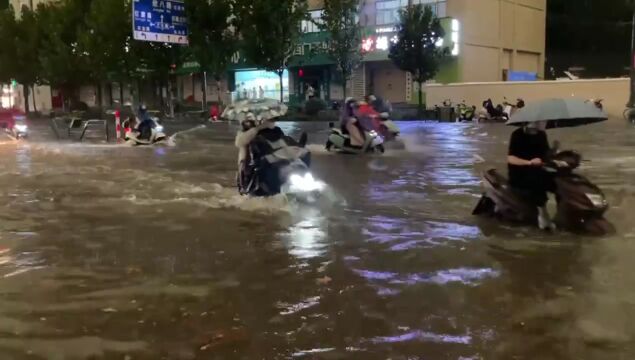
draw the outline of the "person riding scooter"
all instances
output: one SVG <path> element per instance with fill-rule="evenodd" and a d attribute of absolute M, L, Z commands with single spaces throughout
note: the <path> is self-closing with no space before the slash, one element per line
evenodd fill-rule
<path fill-rule="evenodd" d="M 483 102 L 483 107 L 486 109 L 490 119 L 504 119 L 509 117 L 504 113 L 504 111 L 502 105 L 498 105 L 495 108 L 491 99 L 487 99 L 487 100 Z"/>
<path fill-rule="evenodd" d="M 343 110 L 340 118 L 342 129 L 342 131 L 350 136 L 350 143 L 351 147 L 356 148 L 362 148 L 365 142 L 364 136 L 360 128 L 359 122 L 356 116 L 356 112 L 357 104 L 356 100 L 352 98 L 348 98 L 345 102 Z"/>
<path fill-rule="evenodd" d="M 248 113 L 242 124 L 242 129 L 236 136 L 235 144 L 239 149 L 238 163 L 239 167 L 238 178 L 239 191 L 243 194 L 262 196 L 275 195 L 281 191 L 280 174 L 281 167 L 285 164 L 297 160 L 302 161 L 307 169 L 310 165 L 310 153 L 304 148 L 308 139 L 304 133 L 299 141 L 285 135 L 272 119 L 264 120 L 260 125 L 256 125 L 255 115 Z"/>
<path fill-rule="evenodd" d="M 543 165 L 550 159 L 551 151 L 546 132 L 547 122 L 534 122 L 516 130 L 512 133 L 509 145 L 508 160 L 509 183 L 514 190 L 538 209 L 538 225 L 543 230 L 555 228 L 546 207 L 548 200 L 547 192 L 556 193 L 556 186 L 553 175 L 543 170 Z M 556 162 L 556 166 L 567 166 L 567 163 Z"/>
<path fill-rule="evenodd" d="M 139 132 L 138 139 L 147 141 L 151 140 L 152 134 L 152 129 L 156 128 L 156 123 L 152 119 L 148 113 L 146 105 L 140 105 L 139 110 L 137 115 L 138 121 L 137 131 Z"/>

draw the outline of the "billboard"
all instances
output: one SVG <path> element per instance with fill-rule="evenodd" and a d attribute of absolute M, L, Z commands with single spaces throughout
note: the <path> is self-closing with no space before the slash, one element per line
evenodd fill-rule
<path fill-rule="evenodd" d="M 507 76 L 507 81 L 537 81 L 538 79 L 537 73 L 533 72 L 521 71 L 513 71 L 509 70 Z"/>
<path fill-rule="evenodd" d="M 133 0 L 132 6 L 133 28 L 133 37 L 135 40 L 182 44 L 188 44 L 188 34 L 187 23 L 184 0 Z"/>

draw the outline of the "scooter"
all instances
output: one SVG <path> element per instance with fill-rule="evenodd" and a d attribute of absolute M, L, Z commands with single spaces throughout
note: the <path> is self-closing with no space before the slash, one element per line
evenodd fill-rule
<path fill-rule="evenodd" d="M 400 130 L 396 123 L 390 119 L 390 114 L 387 112 L 383 112 L 379 114 L 379 126 L 378 133 L 383 137 L 386 142 L 396 139 L 400 134 Z"/>
<path fill-rule="evenodd" d="M 164 127 L 161 125 L 158 117 L 151 117 L 151 120 L 155 123 L 151 130 L 151 134 L 149 139 L 140 139 L 139 136 L 140 135 L 138 131 L 134 131 L 130 126 L 126 127 L 125 136 L 125 141 L 127 145 L 134 146 L 144 146 L 160 144 L 167 142 L 169 138 L 164 132 Z"/>
<path fill-rule="evenodd" d="M 509 120 L 514 112 L 525 107 L 525 103 L 523 99 L 522 98 L 518 98 L 516 104 L 513 104 L 507 101 L 507 98 L 505 98 L 503 104 L 503 113 L 507 120 Z"/>
<path fill-rule="evenodd" d="M 605 196 L 601 189 L 586 178 L 574 172 L 580 165 L 581 157 L 578 153 L 571 151 L 563 151 L 554 156 L 543 169 L 553 174 L 557 188 L 556 196 L 557 200 L 557 214 L 554 221 L 558 228 L 576 233 L 595 235 L 603 235 L 615 232 L 614 226 L 604 218 L 609 206 Z M 512 190 L 507 179 L 496 170 L 492 169 L 486 172 L 483 177 L 484 193 L 474 211 L 474 215 L 495 217 L 506 221 L 537 226 L 538 213 L 536 207 L 531 205 L 523 196 Z M 556 166 L 565 162 L 567 166 Z"/>
<path fill-rule="evenodd" d="M 472 106 L 468 106 L 465 101 L 464 99 L 463 102 L 458 105 L 457 108 L 459 116 L 458 119 L 459 122 L 468 121 L 473 121 L 475 115 L 476 109 L 476 107 Z"/>
<path fill-rule="evenodd" d="M 308 202 L 314 202 L 326 187 L 325 183 L 315 178 L 310 170 L 310 152 L 301 146 L 285 146 L 265 155 L 262 151 L 263 146 L 252 143 L 249 147 L 249 157 L 240 166 L 237 176 L 237 186 L 240 194 L 255 197 L 268 197 L 283 194 L 290 198 Z M 264 140 L 260 140 L 267 142 L 266 148 L 271 144 Z"/>
<path fill-rule="evenodd" d="M 488 99 L 483 102 L 483 108 L 479 114 L 479 122 L 505 122 L 509 119 L 509 115 L 505 113 L 505 108 L 501 105 L 497 105 L 495 108 L 491 99 Z"/>
<path fill-rule="evenodd" d="M 29 133 L 27 124 L 26 123 L 26 117 L 22 116 L 14 116 L 15 122 L 12 128 L 13 129 L 7 130 L 9 131 L 9 135 L 18 140 L 26 139 L 27 138 Z"/>
<path fill-rule="evenodd" d="M 352 147 L 350 143 L 350 136 L 342 131 L 342 129 L 335 127 L 333 123 L 330 123 L 329 126 L 331 130 L 331 133 L 328 138 L 326 145 L 326 150 L 331 152 L 332 148 L 341 153 L 350 154 L 383 153 L 385 152 L 384 143 L 384 139 L 376 130 L 364 131 L 365 142 L 360 148 Z"/>

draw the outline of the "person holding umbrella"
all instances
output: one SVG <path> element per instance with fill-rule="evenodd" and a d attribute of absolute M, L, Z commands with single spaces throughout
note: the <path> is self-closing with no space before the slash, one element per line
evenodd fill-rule
<path fill-rule="evenodd" d="M 521 126 L 511 134 L 507 159 L 510 185 L 534 205 L 538 208 L 538 224 L 541 229 L 546 230 L 555 228 L 546 206 L 548 199 L 547 192 L 556 192 L 556 186 L 553 175 L 544 170 L 543 166 L 547 161 L 559 167 L 568 165 L 564 162 L 550 160 L 552 153 L 546 132 L 547 128 L 569 127 L 578 126 L 603 121 L 607 119 L 606 115 L 601 109 L 577 99 L 551 99 L 531 104 L 520 110 L 512 116 L 507 125 Z"/>
<path fill-rule="evenodd" d="M 547 121 L 530 122 L 513 132 L 510 139 L 508 155 L 508 172 L 510 185 L 524 195 L 538 208 L 538 225 L 543 230 L 554 228 L 546 206 L 548 199 L 547 192 L 555 192 L 555 183 L 553 177 L 541 168 L 547 160 L 551 151 L 546 131 Z"/>

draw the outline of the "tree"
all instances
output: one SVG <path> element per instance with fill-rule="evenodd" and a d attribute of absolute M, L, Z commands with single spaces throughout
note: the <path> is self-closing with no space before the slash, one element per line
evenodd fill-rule
<path fill-rule="evenodd" d="M 25 104 L 25 111 L 30 113 L 30 107 L 28 102 L 30 89 L 39 82 L 40 70 L 40 64 L 39 60 L 40 54 L 40 33 L 37 24 L 37 14 L 27 6 L 23 6 L 21 10 L 21 15 L 19 19 L 16 23 L 15 44 L 14 48 L 15 52 L 14 57 L 19 64 L 15 67 L 13 77 L 18 83 L 22 84 Z M 35 97 L 33 97 L 34 110 L 37 110 L 36 106 Z"/>
<path fill-rule="evenodd" d="M 411 74 L 414 81 L 419 84 L 418 102 L 419 112 L 423 112 L 422 85 L 435 76 L 443 59 L 448 55 L 448 48 L 436 46 L 446 33 L 430 6 L 412 5 L 401 11 L 397 37 L 398 41 L 391 45 L 389 57 L 398 68 Z"/>
<path fill-rule="evenodd" d="M 322 21 L 317 24 L 321 30 L 327 32 L 330 37 L 326 51 L 335 62 L 338 69 L 342 76 L 343 97 L 346 98 L 346 86 L 348 81 L 352 76 L 354 70 L 360 65 L 362 60 L 361 43 L 361 27 L 359 23 L 358 12 L 358 0 L 325 0 L 324 5 Z"/>
<path fill-rule="evenodd" d="M 86 79 L 90 77 L 90 72 L 84 56 L 80 56 L 80 50 L 78 46 L 78 30 L 84 22 L 84 15 L 90 10 L 90 0 L 64 0 L 60 2 L 48 3 L 41 3 L 37 9 L 37 22 L 41 36 L 40 63 L 42 70 L 43 81 L 58 88 L 65 98 L 75 96 L 75 90 L 80 86 L 85 84 Z"/>
<path fill-rule="evenodd" d="M 134 76 L 137 66 L 137 59 L 133 52 L 134 51 L 131 36 L 131 0 L 93 0 L 88 13 L 85 17 L 85 22 L 79 30 L 78 41 L 79 54 L 84 57 L 84 61 L 87 65 L 92 79 L 97 86 L 99 103 L 101 107 L 101 86 L 104 81 L 117 81 L 120 86 L 120 98 L 123 90 L 123 84 Z"/>
<path fill-rule="evenodd" d="M 13 7 L 10 6 L 6 9 L 0 11 L 0 42 L 2 45 L 0 52 L 0 82 L 6 83 L 14 80 L 23 85 L 23 94 L 25 101 L 25 111 L 30 113 L 29 94 L 31 87 L 38 82 L 40 73 L 39 60 L 39 34 L 37 23 L 36 14 L 30 8 L 23 6 L 21 10 L 21 16 L 16 19 Z"/>
<path fill-rule="evenodd" d="M 306 0 L 239 0 L 237 9 L 238 21 L 237 25 L 242 37 L 242 49 L 248 61 L 254 65 L 276 73 L 280 80 L 280 101 L 284 101 L 283 90 L 283 74 L 289 60 L 293 54 L 301 35 L 301 21 L 307 18 L 307 5 Z"/>
<path fill-rule="evenodd" d="M 232 24 L 233 10 L 233 0 L 187 0 L 186 5 L 186 11 L 188 20 L 190 49 L 201 68 L 203 72 L 210 72 L 216 81 L 218 102 L 221 103 L 221 95 L 220 82 L 237 48 L 237 38 Z M 204 105 L 207 99 L 207 84 L 204 84 L 203 91 Z M 205 83 L 207 76 L 203 76 Z"/>
<path fill-rule="evenodd" d="M 15 55 L 16 50 L 15 47 L 15 39 L 17 36 L 17 24 L 13 8 L 9 6 L 10 7 L 0 10 L 0 44 L 3 44 L 0 48 L 0 83 L 7 83 L 12 80 L 16 70 L 17 62 Z"/>

